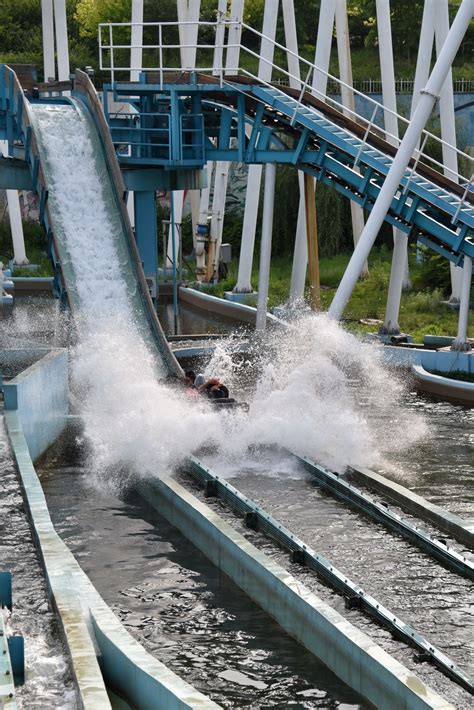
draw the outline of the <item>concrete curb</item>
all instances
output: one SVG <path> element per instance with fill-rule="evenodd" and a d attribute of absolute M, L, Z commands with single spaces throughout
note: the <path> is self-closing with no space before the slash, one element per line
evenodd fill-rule
<path fill-rule="evenodd" d="M 412 367 L 416 382 L 423 391 L 446 399 L 461 403 L 467 406 L 474 407 L 474 382 L 469 382 L 450 378 L 448 372 L 443 376 L 429 372 L 421 365 L 414 364 Z"/>
<path fill-rule="evenodd" d="M 180 300 L 203 310 L 255 325 L 257 308 L 239 303 L 225 300 L 192 288 L 184 287 L 179 287 L 179 296 Z M 267 312 L 267 324 L 272 325 L 280 325 L 284 323 L 281 320 Z"/>
<path fill-rule="evenodd" d="M 99 594 L 55 530 L 50 517 L 43 491 L 32 462 L 17 411 L 6 411 L 4 415 L 18 469 L 26 507 L 30 518 L 33 534 L 45 572 L 46 579 L 52 601 L 57 611 L 67 647 L 71 658 L 79 706 L 88 710 L 111 709 L 105 683 L 124 694 L 137 710 L 164 707 L 171 710 L 215 708 L 219 707 L 180 678 L 147 652 L 125 629 Z M 98 661 L 97 654 L 101 655 L 102 673 Z"/>
<path fill-rule="evenodd" d="M 448 709 L 450 705 L 392 657 L 294 578 L 284 569 L 272 561 L 216 514 L 171 478 L 143 482 L 137 486 L 141 495 L 198 547 L 213 563 L 221 569 L 292 636 L 318 658 L 343 681 L 378 707 L 425 709 L 429 708 Z"/>

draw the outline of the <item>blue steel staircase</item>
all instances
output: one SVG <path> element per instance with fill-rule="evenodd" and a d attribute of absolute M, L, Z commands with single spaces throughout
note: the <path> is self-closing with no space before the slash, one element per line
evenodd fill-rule
<path fill-rule="evenodd" d="M 306 133 L 306 146 L 313 135 L 320 145 L 315 154 L 300 145 L 297 167 L 313 173 L 318 180 L 331 184 L 370 211 L 393 161 L 392 157 L 370 143 L 356 136 L 347 129 L 331 121 L 315 108 L 302 104 L 296 99 L 275 88 L 255 85 L 251 87 L 252 95 L 289 119 L 293 125 Z M 461 190 L 461 194 L 453 193 L 450 189 L 439 184 L 439 180 L 444 181 L 441 175 L 437 178 L 434 170 L 432 180 L 408 168 L 392 201 L 391 209 L 386 219 L 404 232 L 409 233 L 415 230 L 419 239 L 456 263 L 462 262 L 463 252 L 474 257 L 474 209 L 472 198 L 467 189 Z M 342 181 L 339 187 L 334 181 L 334 176 Z"/>
<path fill-rule="evenodd" d="M 127 190 L 140 184 L 140 189 L 184 189 L 187 175 L 196 174 L 208 161 L 223 160 L 263 164 L 270 162 L 291 165 L 312 175 L 370 211 L 378 196 L 397 149 L 385 140 L 380 129 L 360 117 L 350 118 L 306 92 L 302 93 L 262 83 L 254 77 L 224 77 L 222 82 L 216 77 L 190 71 L 159 80 L 151 73 L 143 73 L 139 82 L 119 82 L 104 86 L 104 110 Z M 460 185 L 446 177 L 417 154 L 405 172 L 385 218 L 387 222 L 424 243 L 458 265 L 462 265 L 465 253 L 474 259 L 474 197 L 471 184 L 467 179 Z M 11 156 L 21 158 L 29 155 L 31 135 L 24 127 L 23 96 L 10 71 L 0 66 L 0 134 L 8 138 Z M 112 91 L 115 100 L 131 107 L 130 112 L 108 113 L 107 91 Z M 68 101 L 62 97 L 47 97 L 47 102 Z M 199 187 L 190 180 L 187 186 L 191 189 Z"/>

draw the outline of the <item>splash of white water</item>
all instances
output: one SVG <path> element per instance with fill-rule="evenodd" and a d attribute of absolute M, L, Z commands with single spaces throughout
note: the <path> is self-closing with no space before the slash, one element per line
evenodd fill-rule
<path fill-rule="evenodd" d="M 400 421 L 392 417 L 402 394 L 402 386 L 382 365 L 375 348 L 362 344 L 325 316 L 305 315 L 285 330 L 274 331 L 255 345 L 253 356 L 235 367 L 226 344 L 217 349 L 206 373 L 221 376 L 233 390 L 243 387 L 249 393 L 249 382 L 256 385 L 248 413 L 229 414 L 213 411 L 205 402 L 188 399 L 185 394 L 157 380 L 153 356 L 142 337 L 131 304 L 116 243 L 117 222 L 107 204 L 103 169 L 98 162 L 85 120 L 74 109 L 54 115 L 42 108 L 36 114 L 48 155 L 50 191 L 75 278 L 80 305 L 79 342 L 73 357 L 75 382 L 80 391 L 86 436 L 91 444 L 95 469 L 107 470 L 109 477 L 126 469 L 143 476 L 167 473 L 180 457 L 211 441 L 219 446 L 226 457 L 239 457 L 251 444 L 279 444 L 339 471 L 349 464 L 369 466 L 380 461 L 383 452 L 404 444 L 410 444 L 426 433 L 422 420 Z M 375 421 L 371 415 L 375 405 L 379 414 Z"/>

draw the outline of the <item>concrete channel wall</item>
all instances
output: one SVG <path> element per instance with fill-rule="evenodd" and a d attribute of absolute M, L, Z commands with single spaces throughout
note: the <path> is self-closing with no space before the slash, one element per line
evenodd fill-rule
<path fill-rule="evenodd" d="M 450 372 L 458 370 L 468 373 L 474 374 L 474 354 L 467 352 L 461 352 L 445 350 L 437 350 L 398 347 L 396 346 L 387 346 L 382 349 L 382 355 L 384 359 L 391 364 L 409 367 L 413 365 L 420 365 L 429 370 L 438 370 L 444 372 L 448 377 Z"/>
<path fill-rule="evenodd" d="M 68 401 L 68 355 L 66 349 L 51 350 L 38 361 L 29 367 L 8 383 L 3 384 L 5 410 L 17 410 L 28 447 L 30 456 L 34 460 L 44 452 L 55 440 L 65 428 L 69 408 Z"/>
<path fill-rule="evenodd" d="M 376 706 L 381 708 L 421 710 L 452 707 L 408 670 L 297 580 L 287 571 L 271 560 L 210 509 L 171 478 L 157 480 L 138 484 L 140 494 L 197 546 L 203 553 L 285 629 L 293 637 L 308 649 L 340 678 Z"/>
<path fill-rule="evenodd" d="M 52 443 L 65 426 L 68 400 L 68 372 L 66 351 L 52 351 L 5 386 L 5 420 L 18 470 L 26 508 L 29 515 L 33 534 L 44 569 L 50 597 L 58 615 L 66 646 L 70 656 L 79 707 L 89 710 L 111 709 L 107 687 L 119 692 L 134 708 L 148 710 L 166 708 L 171 710 L 215 708 L 220 707 L 180 678 L 147 652 L 125 629 L 99 594 L 72 554 L 56 532 L 52 523 L 44 494 L 33 464 L 31 449 L 37 457 Z"/>

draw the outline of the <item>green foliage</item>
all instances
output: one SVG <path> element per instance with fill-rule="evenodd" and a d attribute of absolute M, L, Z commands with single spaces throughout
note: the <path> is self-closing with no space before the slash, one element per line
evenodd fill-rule
<path fill-rule="evenodd" d="M 0 38 L 1 58 L 8 56 L 20 55 L 24 57 L 31 55 L 36 57 L 41 52 L 42 44 L 41 17 L 41 3 L 34 0 L 2 0 L 0 11 Z"/>
<path fill-rule="evenodd" d="M 439 288 L 445 297 L 449 295 L 451 286 L 449 261 L 437 253 L 420 245 L 419 249 L 421 253 L 422 260 L 415 263 L 412 275 L 412 282 L 414 287 L 421 290 L 432 288 Z"/>
<path fill-rule="evenodd" d="M 78 0 L 75 11 L 74 16 L 79 26 L 79 35 L 82 37 L 92 37 L 97 40 L 97 30 L 99 23 L 108 22 L 130 22 L 131 14 L 131 0 Z"/>

